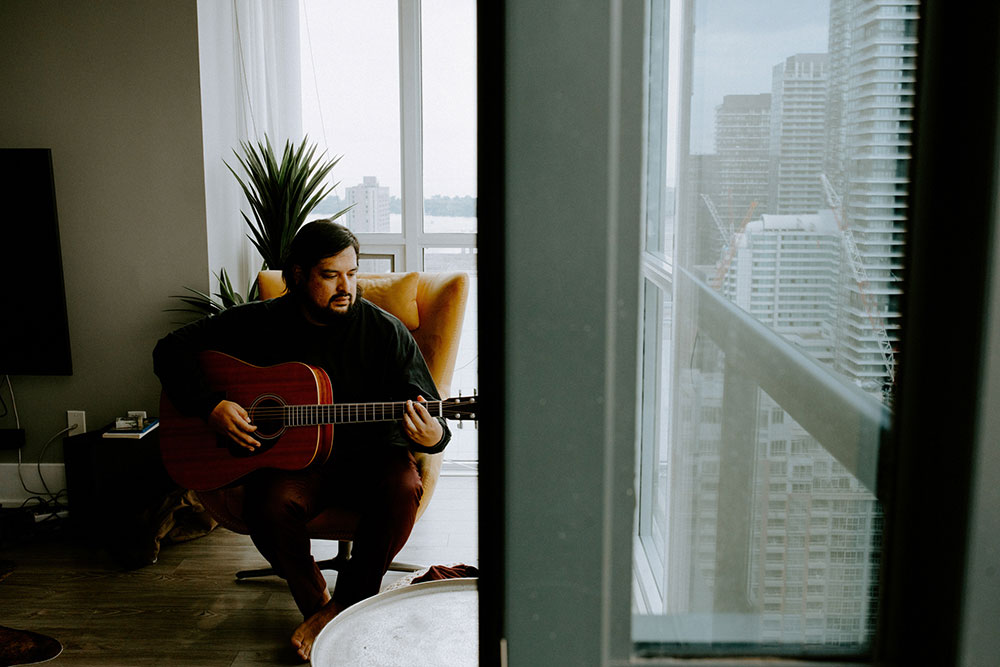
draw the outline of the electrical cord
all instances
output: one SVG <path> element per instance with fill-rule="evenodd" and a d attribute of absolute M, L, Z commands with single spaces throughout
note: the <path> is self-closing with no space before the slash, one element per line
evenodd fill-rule
<path fill-rule="evenodd" d="M 2 413 L 0 413 L 0 418 L 4 418 L 9 414 L 9 410 L 6 401 L 4 401 L 2 393 L 0 393 L 0 407 L 2 407 Z M 9 375 L 4 375 L 4 381 L 7 381 L 9 384 Z"/>
<path fill-rule="evenodd" d="M 45 454 L 50 446 L 62 435 L 76 428 L 76 425 L 60 430 L 44 444 L 36 462 L 37 475 L 45 491 L 36 491 L 28 488 L 22 470 L 22 449 L 18 448 L 17 474 L 22 487 L 29 496 L 20 503 L 20 510 L 30 510 L 36 519 L 36 527 L 57 526 L 61 518 L 60 513 L 68 510 L 68 490 L 65 488 L 53 493 L 43 476 L 41 465 Z M 0 392 L 0 418 L 7 417 L 12 411 L 17 428 L 21 428 L 14 390 L 8 373 L 0 381 L 0 389 L 5 382 L 11 399 L 9 407 Z M 44 518 L 36 518 L 44 514 Z"/>
<path fill-rule="evenodd" d="M 472 359 L 455 370 L 458 371 L 462 370 L 466 368 L 472 364 L 478 361 L 478 354 L 472 358 Z"/>
<path fill-rule="evenodd" d="M 44 444 L 36 462 L 38 476 L 44 488 L 44 491 L 37 491 L 29 489 L 24 479 L 21 468 L 22 465 L 21 450 L 18 450 L 18 476 L 23 489 L 28 493 L 34 496 L 41 496 L 46 495 L 49 499 L 53 501 L 66 490 L 64 489 L 54 494 L 48 486 L 42 473 L 41 465 L 44 455 L 53 442 L 60 436 L 76 428 L 76 424 L 61 430 L 54 435 Z"/>
<path fill-rule="evenodd" d="M 9 374 L 4 376 L 7 385 L 15 420 L 16 428 L 20 428 L 19 416 L 17 409 L 16 400 Z M 3 417 L 7 416 L 8 412 L 6 403 L 2 401 L 2 397 L 0 397 L 0 403 L 3 403 L 4 412 Z"/>
<path fill-rule="evenodd" d="M 57 502 L 58 497 L 67 490 L 65 488 L 54 494 L 48 486 L 42 473 L 41 465 L 44 455 L 53 442 L 60 436 L 78 427 L 74 425 L 61 430 L 54 435 L 44 444 L 36 462 L 37 474 L 45 491 L 35 491 L 28 488 L 22 473 L 22 466 L 23 462 L 20 447 L 18 451 L 17 472 L 21 485 L 25 492 L 36 498 L 46 495 L 50 501 Z M 15 419 L 16 427 L 20 428 L 19 415 L 17 409 L 15 394 L 8 374 L 3 377 L 7 385 L 11 401 L 11 405 Z M 7 416 L 7 406 L 0 396 L 0 402 L 3 406 L 4 412 L 0 417 Z"/>
<path fill-rule="evenodd" d="M 49 498 L 44 498 L 38 495 L 32 496 L 21 502 L 20 509 L 31 509 L 36 514 L 50 514 L 42 521 L 48 521 L 56 517 L 58 512 L 68 510 L 68 504 L 63 501 L 68 500 L 67 490 L 63 489 L 54 496 Z"/>

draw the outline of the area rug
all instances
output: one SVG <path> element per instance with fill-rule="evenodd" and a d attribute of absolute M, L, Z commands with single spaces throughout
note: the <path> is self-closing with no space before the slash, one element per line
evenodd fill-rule
<path fill-rule="evenodd" d="M 35 664 L 51 660 L 61 653 L 63 647 L 59 641 L 42 634 L 0 626 L 0 667 Z"/>
<path fill-rule="evenodd" d="M 62 653 L 63 647 L 59 641 L 45 635 L 38 633 L 0 626 L 0 667 L 11 667 L 17 665 L 26 665 L 35 664 L 51 660 Z M 14 569 L 14 562 L 6 560 L 0 560 L 0 581 L 6 578 Z"/>

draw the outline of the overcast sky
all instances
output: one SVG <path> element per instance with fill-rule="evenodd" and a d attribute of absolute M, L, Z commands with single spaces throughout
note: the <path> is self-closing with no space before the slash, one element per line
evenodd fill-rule
<path fill-rule="evenodd" d="M 400 196 L 399 69 L 397 0 L 305 0 L 300 9 L 302 55 L 303 125 L 310 139 L 327 148 L 329 154 L 344 156 L 334 170 L 333 179 L 341 183 L 337 193 L 343 196 L 343 187 L 358 184 L 364 176 L 377 176 L 381 185 L 388 185 L 393 196 Z M 424 195 L 476 195 L 476 133 L 475 0 L 423 0 Z"/>
<path fill-rule="evenodd" d="M 714 153 L 713 129 L 715 109 L 722 101 L 724 95 L 771 93 L 772 67 L 797 53 L 826 53 L 828 45 L 829 0 L 768 0 L 764 2 L 748 2 L 744 0 L 696 0 L 695 25 L 691 149 L 693 153 Z"/>
<path fill-rule="evenodd" d="M 304 131 L 332 155 L 344 155 L 333 174 L 342 187 L 360 183 L 363 176 L 375 176 L 399 197 L 399 94 L 398 15 L 397 0 L 304 0 L 300 10 L 302 51 Z M 769 93 L 773 66 L 796 53 L 824 53 L 827 49 L 829 0 L 770 0 L 761 3 L 744 0 L 696 0 L 691 148 L 694 153 L 714 153 L 713 131 L 715 108 L 726 94 Z M 422 0 L 423 20 L 424 151 L 425 195 L 476 195 L 475 0 Z"/>

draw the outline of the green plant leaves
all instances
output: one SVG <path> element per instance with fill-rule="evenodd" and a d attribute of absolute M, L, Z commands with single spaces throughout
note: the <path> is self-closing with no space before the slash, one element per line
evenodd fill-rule
<path fill-rule="evenodd" d="M 324 159 L 325 153 L 316 156 L 317 146 L 309 144 L 307 137 L 297 147 L 286 141 L 279 161 L 266 134 L 264 140 L 255 144 L 241 141 L 242 155 L 233 151 L 244 174 L 238 173 L 230 164 L 225 164 L 237 179 L 249 204 L 252 216 L 242 211 L 243 217 L 251 232 L 248 236 L 264 260 L 266 268 L 281 268 L 287 248 L 295 234 L 318 203 L 331 193 L 337 184 L 324 185 L 324 181 L 340 158 Z"/>
<path fill-rule="evenodd" d="M 339 158 L 326 159 L 324 153 L 317 155 L 317 147 L 304 138 L 298 146 L 286 141 L 279 160 L 266 134 L 264 140 L 253 143 L 241 141 L 242 155 L 234 150 L 240 172 L 224 161 L 227 167 L 236 178 L 249 204 L 250 213 L 240 212 L 250 231 L 248 237 L 264 260 L 263 269 L 280 269 L 292 239 L 316 206 L 331 193 L 338 183 L 323 185 Z M 168 312 L 184 312 L 201 316 L 212 315 L 244 302 L 256 300 L 259 295 L 255 276 L 248 287 L 246 299 L 234 289 L 224 267 L 216 276 L 219 282 L 219 290 L 214 296 L 185 286 L 189 294 L 171 296 L 182 301 L 188 307 L 168 309 Z M 348 211 L 349 206 L 329 218 L 336 219 Z"/>
<path fill-rule="evenodd" d="M 179 299 L 189 307 L 183 308 L 166 309 L 166 312 L 183 312 L 202 317 L 216 314 L 232 307 L 258 298 L 258 284 L 255 276 L 246 289 L 247 296 L 246 300 L 233 287 L 231 281 L 224 267 L 219 274 L 215 274 L 220 286 L 219 291 L 213 296 L 189 287 L 183 287 L 191 294 L 185 295 L 171 295 L 171 298 Z"/>

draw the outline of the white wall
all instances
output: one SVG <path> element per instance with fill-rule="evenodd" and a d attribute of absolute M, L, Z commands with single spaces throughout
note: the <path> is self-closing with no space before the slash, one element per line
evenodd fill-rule
<path fill-rule="evenodd" d="M 156 412 L 160 386 L 152 372 L 151 351 L 157 339 L 169 331 L 178 315 L 162 312 L 177 304 L 169 296 L 180 293 L 183 285 L 207 289 L 208 273 L 196 0 L 164 2 L 125 1 L 79 2 L 75 0 L 4 0 L 0 5 L 0 146 L 52 148 L 74 368 L 73 377 L 13 377 L 18 409 L 29 442 L 22 455 L 33 463 L 44 442 L 66 425 L 66 409 L 85 409 L 89 428 L 98 428 L 129 408 Z M 30 290 L 30 276 L 19 276 L 7 285 Z M 51 447 L 45 461 L 61 460 L 61 447 Z M 0 452 L 0 464 L 16 461 L 15 452 Z M 0 421 L 2 427 L 14 426 L 10 417 Z"/>

